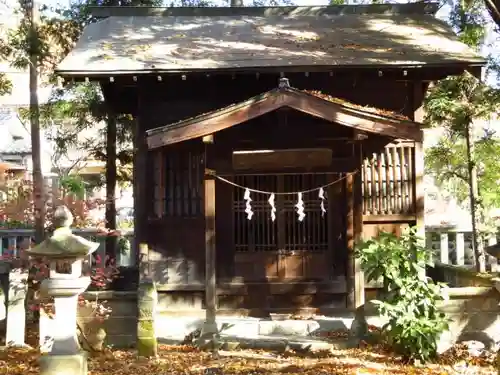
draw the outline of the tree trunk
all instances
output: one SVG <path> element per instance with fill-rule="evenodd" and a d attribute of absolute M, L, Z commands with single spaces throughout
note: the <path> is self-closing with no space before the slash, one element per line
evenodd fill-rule
<path fill-rule="evenodd" d="M 467 156 L 467 161 L 469 184 L 469 194 L 471 218 L 472 230 L 473 245 L 476 270 L 479 272 L 485 272 L 486 268 L 485 263 L 485 258 L 483 242 L 481 239 L 480 233 L 478 233 L 478 217 L 479 219 L 478 207 L 479 203 L 478 178 L 477 167 L 474 156 L 474 143 L 472 139 L 471 128 L 470 122 L 466 127 L 465 132 Z"/>
<path fill-rule="evenodd" d="M 116 231 L 116 193 L 117 171 L 116 161 L 117 161 L 116 143 L 117 129 L 116 118 L 113 113 L 109 113 L 107 122 L 106 145 L 106 204 L 105 208 L 106 228 L 111 231 Z M 117 238 L 115 235 L 107 236 L 106 245 L 106 254 L 111 257 L 115 257 Z"/>
<path fill-rule="evenodd" d="M 45 211 L 44 182 L 41 167 L 40 125 L 39 118 L 38 85 L 38 13 L 37 4 L 32 0 L 28 5 L 28 15 L 30 19 L 30 53 L 29 76 L 30 104 L 30 119 L 31 135 L 32 157 L 33 190 L 35 227 L 35 242 L 40 243 L 44 238 Z"/>
<path fill-rule="evenodd" d="M 485 3 L 489 13 L 494 21 L 500 29 L 500 0 L 485 0 Z"/>

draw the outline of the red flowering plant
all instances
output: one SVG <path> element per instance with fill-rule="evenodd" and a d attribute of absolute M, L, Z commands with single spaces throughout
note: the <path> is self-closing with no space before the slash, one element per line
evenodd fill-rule
<path fill-rule="evenodd" d="M 53 301 L 40 293 L 40 285 L 49 275 L 49 265 L 46 259 L 28 257 L 25 250 L 33 245 L 31 238 L 25 238 L 22 242 L 18 240 L 16 233 L 8 233 L 7 237 L 14 239 L 0 255 L 0 261 L 10 264 L 10 267 L 26 272 L 28 276 L 27 305 L 29 309 L 28 317 L 31 321 L 38 320 L 41 311 L 50 318 L 54 313 Z M 34 225 L 33 202 L 33 184 L 27 180 L 3 178 L 0 182 L 0 229 L 32 229 Z M 118 235 L 113 232 L 106 232 L 103 227 L 103 220 L 91 217 L 90 211 L 103 207 L 103 202 L 99 200 L 84 200 L 75 195 L 61 192 L 55 196 L 52 192 L 45 197 L 47 206 L 46 225 L 49 232 L 52 228 L 52 220 L 53 206 L 63 204 L 71 210 L 74 219 L 73 227 L 98 229 L 98 236 Z M 84 275 L 90 277 L 91 283 L 88 289 L 92 291 L 99 291 L 108 289 L 113 280 L 119 275 L 114 259 L 107 257 L 103 260 L 99 255 L 91 256 L 84 269 Z M 79 329 L 85 338 L 85 327 L 81 326 L 94 322 L 100 323 L 109 316 L 111 311 L 106 305 L 106 301 L 101 301 L 97 299 L 86 300 L 82 294 L 79 298 L 80 314 L 85 314 L 85 324 L 79 322 Z M 58 272 L 65 272 L 70 264 L 58 263 Z"/>
<path fill-rule="evenodd" d="M 85 274 L 90 277 L 91 283 L 88 289 L 91 291 L 98 291 L 107 290 L 113 281 L 120 275 L 114 259 L 106 255 L 105 259 L 102 259 L 100 255 L 95 255 L 95 267 L 87 267 Z M 86 300 L 81 294 L 79 297 L 79 307 L 92 307 L 92 317 L 102 322 L 104 319 L 108 318 L 111 311 L 108 307 L 105 306 L 106 301 L 98 301 L 98 295 L 96 292 L 96 300 Z"/>
<path fill-rule="evenodd" d="M 50 315 L 53 314 L 53 300 L 40 294 L 40 286 L 43 281 L 49 277 L 49 263 L 46 259 L 40 258 L 28 258 L 25 251 L 27 247 L 25 242 L 17 249 L 10 247 L 0 256 L 0 261 L 7 262 L 14 268 L 23 270 L 29 274 L 28 281 L 28 286 L 31 296 L 28 305 L 31 311 L 37 311 L 42 309 Z M 85 267 L 84 276 L 90 277 L 90 282 L 89 289 L 92 291 L 100 291 L 108 289 L 113 280 L 119 276 L 119 272 L 113 259 L 107 256 L 103 261 L 99 255 L 96 255 L 94 265 Z M 86 300 L 83 295 L 79 295 L 79 306 L 93 306 L 93 314 L 95 318 L 102 321 L 109 316 L 110 311 L 105 305 L 106 301 L 90 300 Z M 57 267 L 59 272 L 67 272 L 70 264 L 66 262 L 58 262 Z"/>
<path fill-rule="evenodd" d="M 31 181 L 27 180 L 8 178 L 4 176 L 0 181 L 0 229 L 17 229 L 22 228 L 29 229 L 34 228 L 34 216 L 33 185 Z M 63 191 L 55 192 L 51 191 L 46 194 L 45 199 L 47 210 L 45 218 L 45 223 L 48 230 L 51 226 L 52 220 L 53 207 L 57 205 L 64 205 L 69 208 L 74 217 L 73 228 L 104 228 L 105 224 L 103 220 L 97 217 L 93 218 L 90 214 L 93 210 L 97 210 L 105 206 L 105 202 L 101 199 L 83 199 L 76 195 Z"/>

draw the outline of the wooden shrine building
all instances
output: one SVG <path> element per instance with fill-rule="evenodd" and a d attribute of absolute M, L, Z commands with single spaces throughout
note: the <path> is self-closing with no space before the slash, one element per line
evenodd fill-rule
<path fill-rule="evenodd" d="M 143 274 L 153 279 L 161 292 L 169 296 L 172 308 L 211 308 L 265 312 L 308 308 L 323 309 L 363 305 L 365 284 L 353 251 L 357 239 L 375 235 L 382 229 L 398 232 L 407 225 L 423 225 L 423 204 L 422 101 L 430 82 L 468 70 L 479 75 L 484 60 L 459 41 L 448 26 L 434 17 L 438 4 L 418 3 L 400 5 L 252 8 L 95 8 L 94 13 L 101 20 L 86 27 L 78 43 L 57 70 L 66 79 L 99 81 L 111 112 L 132 114 L 135 119 L 135 237 L 142 244 L 140 258 Z"/>

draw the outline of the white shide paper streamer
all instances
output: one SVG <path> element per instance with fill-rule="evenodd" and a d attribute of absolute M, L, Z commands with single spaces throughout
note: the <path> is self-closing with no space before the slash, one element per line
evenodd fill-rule
<path fill-rule="evenodd" d="M 298 194 L 298 200 L 296 205 L 295 206 L 297 209 L 298 220 L 301 222 L 302 222 L 305 216 L 304 209 L 304 204 L 301 191 Z"/>
<path fill-rule="evenodd" d="M 245 212 L 247 215 L 247 219 L 250 220 L 252 219 L 253 214 L 254 214 L 252 210 L 251 203 L 252 200 L 250 196 L 250 190 L 246 189 L 244 195 L 243 199 L 246 201 L 246 207 Z"/>
<path fill-rule="evenodd" d="M 319 195 L 318 193 L 319 198 L 321 201 L 320 206 L 322 218 L 325 215 L 326 211 L 325 205 L 325 201 L 326 197 L 325 196 L 325 192 L 323 188 L 321 187 L 319 190 Z"/>
<path fill-rule="evenodd" d="M 276 217 L 276 213 L 275 198 L 275 194 L 273 193 L 271 193 L 270 197 L 268 200 L 268 202 L 271 207 L 271 218 L 273 222 L 275 221 Z"/>

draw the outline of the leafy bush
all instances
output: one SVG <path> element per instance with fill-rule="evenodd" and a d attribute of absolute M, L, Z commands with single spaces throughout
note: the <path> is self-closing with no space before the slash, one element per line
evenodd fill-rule
<path fill-rule="evenodd" d="M 444 299 L 443 284 L 436 284 L 426 276 L 425 267 L 429 265 L 430 253 L 421 245 L 422 241 L 416 237 L 414 227 L 399 237 L 390 233 L 381 232 L 378 237 L 358 244 L 356 254 L 362 264 L 367 281 L 383 279 L 383 300 L 376 300 L 372 301 L 377 307 L 381 316 L 388 320 L 382 329 L 383 333 L 393 350 L 408 360 L 428 361 L 437 355 L 437 344 L 440 334 L 448 329 L 448 321 L 444 314 L 439 312 L 437 306 L 437 302 Z"/>

